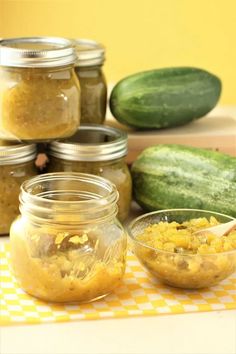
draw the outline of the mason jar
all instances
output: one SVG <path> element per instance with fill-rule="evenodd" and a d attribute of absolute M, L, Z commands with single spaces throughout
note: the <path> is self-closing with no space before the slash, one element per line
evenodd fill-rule
<path fill-rule="evenodd" d="M 98 175 L 108 179 L 115 184 L 119 193 L 118 208 L 118 217 L 120 221 L 124 221 L 128 216 L 130 208 L 132 191 L 132 185 L 130 173 L 127 165 L 125 161 L 125 157 L 127 153 L 127 134 L 120 130 L 109 126 L 93 125 L 82 125 L 73 137 L 62 141 L 54 141 L 49 146 L 49 171 L 52 172 L 62 171 L 67 172 L 83 172 Z"/>
<path fill-rule="evenodd" d="M 74 71 L 74 64 L 77 58 L 72 42 L 66 39 L 54 37 L 28 37 L 20 38 L 4 39 L 0 41 L 0 138 L 10 140 L 33 141 L 37 142 L 44 141 L 71 136 L 77 130 L 80 120 L 80 88 L 78 79 Z"/>
<path fill-rule="evenodd" d="M 20 285 L 27 293 L 43 300 L 57 302 L 87 302 L 101 298 L 110 293 L 120 282 L 125 270 L 127 239 L 126 232 L 116 218 L 118 193 L 115 186 L 106 179 L 89 174 L 75 173 L 52 173 L 38 176 L 23 183 L 21 187 L 20 200 L 20 215 L 13 223 L 10 231 L 11 259 L 13 270 Z"/>
<path fill-rule="evenodd" d="M 75 46 L 77 53 L 78 59 L 75 67 L 75 71 L 79 79 L 81 87 L 81 123 L 85 124 L 86 123 L 102 124 L 105 120 L 107 101 L 107 86 L 104 74 L 102 69 L 105 58 L 105 49 L 103 45 L 92 40 L 82 39 L 77 39 L 75 42 Z"/>
<path fill-rule="evenodd" d="M 0 141 L 0 235 L 5 235 L 9 233 L 10 226 L 12 222 L 19 213 L 19 197 L 20 187 L 23 181 L 37 174 L 37 171 L 34 162 L 36 155 L 36 146 L 33 144 L 28 145 L 20 144 L 15 145 Z"/>

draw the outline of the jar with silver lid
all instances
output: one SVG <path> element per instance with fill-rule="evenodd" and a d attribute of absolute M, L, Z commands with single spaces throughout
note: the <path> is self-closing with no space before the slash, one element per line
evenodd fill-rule
<path fill-rule="evenodd" d="M 2 39 L 0 42 L 0 138 L 10 140 L 16 140 L 33 142 L 48 141 L 57 138 L 62 138 L 70 136 L 77 130 L 80 120 L 80 88 L 78 79 L 74 71 L 74 65 L 77 59 L 77 56 L 74 48 L 72 42 L 67 39 L 54 37 L 27 37 L 23 38 Z"/>
<path fill-rule="evenodd" d="M 81 123 L 85 124 L 89 123 L 102 124 L 105 119 L 107 102 L 107 87 L 105 77 L 102 68 L 105 58 L 105 49 L 103 45 L 92 40 L 82 39 L 78 39 L 74 41 L 78 57 L 78 60 L 75 67 L 75 71 L 79 79 L 81 87 Z"/>
<path fill-rule="evenodd" d="M 130 173 L 127 165 L 125 161 L 125 157 L 127 153 L 127 134 L 120 130 L 112 127 L 99 125 L 81 125 L 80 128 L 74 136 L 68 139 L 61 141 L 54 141 L 49 146 L 49 172 L 83 172 L 95 174 L 106 178 L 115 184 L 119 193 L 118 208 L 118 217 L 120 221 L 124 221 L 127 217 L 130 209 L 132 189 L 132 185 Z"/>
<path fill-rule="evenodd" d="M 28 145 L 20 144 L 14 145 L 0 140 L 0 213 L 0 235 L 8 234 L 12 222 L 19 213 L 19 201 L 20 184 L 27 179 L 37 174 L 37 170 L 34 164 L 34 160 L 36 156 L 36 147 L 33 143 Z"/>

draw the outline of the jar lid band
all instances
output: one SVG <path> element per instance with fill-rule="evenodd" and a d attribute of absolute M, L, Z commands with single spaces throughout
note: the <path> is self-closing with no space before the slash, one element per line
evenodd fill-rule
<path fill-rule="evenodd" d="M 54 67 L 63 66 L 75 63 L 77 59 L 76 52 L 72 42 L 68 39 L 56 37 L 23 37 L 19 38 L 0 39 L 0 66 L 17 67 L 32 67 L 36 68 L 43 67 Z"/>
<path fill-rule="evenodd" d="M 49 155 L 66 160 L 77 161 L 106 161 L 118 159 L 126 155 L 128 146 L 126 133 L 113 127 L 91 124 L 89 125 L 81 125 L 79 129 L 75 135 L 65 140 L 52 142 L 49 147 Z"/>
<path fill-rule="evenodd" d="M 101 44 L 95 41 L 86 39 L 75 39 L 74 42 L 75 47 L 77 54 L 78 59 L 76 65 L 77 66 L 81 67 L 86 66 L 91 66 L 100 65 L 104 63 L 105 59 L 105 47 Z"/>
<path fill-rule="evenodd" d="M 6 165 L 10 164 L 23 163 L 28 161 L 32 161 L 36 156 L 36 144 L 28 144 L 30 145 L 22 144 L 18 144 L 14 145 L 1 145 L 0 148 L 0 165 Z"/>

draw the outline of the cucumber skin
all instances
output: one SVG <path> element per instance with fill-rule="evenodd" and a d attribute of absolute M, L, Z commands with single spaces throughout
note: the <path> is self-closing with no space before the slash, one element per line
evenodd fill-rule
<path fill-rule="evenodd" d="M 169 68 L 159 69 L 142 72 L 129 76 L 118 82 L 112 90 L 109 102 L 111 112 L 118 121 L 122 123 L 136 128 L 147 129 L 153 128 L 158 129 L 179 126 L 187 123 L 202 117 L 212 110 L 216 105 L 220 97 L 221 91 L 221 82 L 218 77 L 202 69 L 187 67 Z"/>
<path fill-rule="evenodd" d="M 217 152 L 209 150 L 179 145 L 166 145 L 153 146 L 145 149 L 133 164 L 131 170 L 133 182 L 133 188 L 134 198 L 144 210 L 149 211 L 178 208 L 188 208 L 210 210 L 236 217 L 236 158 Z"/>

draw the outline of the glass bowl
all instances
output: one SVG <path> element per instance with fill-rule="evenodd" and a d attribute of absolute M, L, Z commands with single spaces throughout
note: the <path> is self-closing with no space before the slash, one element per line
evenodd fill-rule
<path fill-rule="evenodd" d="M 162 221 L 165 222 L 171 222 L 175 221 L 179 223 L 192 219 L 206 217 L 208 220 L 212 215 L 221 223 L 225 223 L 235 218 L 215 212 L 193 209 L 171 209 L 169 210 L 164 210 L 148 213 L 138 217 L 132 221 L 128 227 L 132 250 L 144 267 L 155 277 L 168 285 L 180 288 L 194 289 L 214 286 L 221 281 L 226 278 L 236 270 L 236 249 L 219 253 L 203 254 L 192 254 L 171 252 L 151 247 L 143 242 L 137 240 L 137 236 L 143 232 L 145 228 L 153 224 L 157 224 Z"/>

